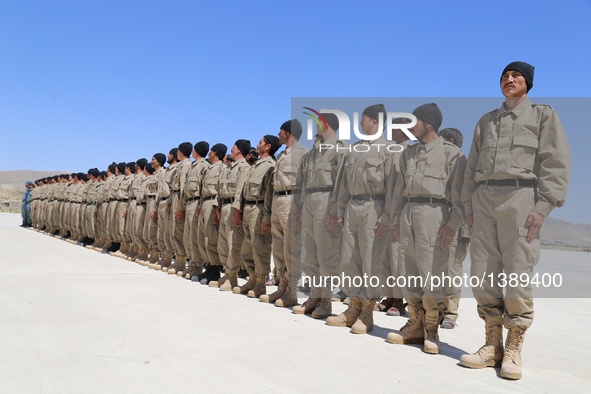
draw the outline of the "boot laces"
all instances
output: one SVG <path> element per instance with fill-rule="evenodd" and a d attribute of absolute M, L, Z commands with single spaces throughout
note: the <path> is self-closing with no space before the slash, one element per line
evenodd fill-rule
<path fill-rule="evenodd" d="M 505 349 L 505 357 L 506 357 L 514 361 L 518 359 L 519 351 L 519 346 L 522 340 L 524 330 L 518 329 L 510 329 L 509 332 Z"/>

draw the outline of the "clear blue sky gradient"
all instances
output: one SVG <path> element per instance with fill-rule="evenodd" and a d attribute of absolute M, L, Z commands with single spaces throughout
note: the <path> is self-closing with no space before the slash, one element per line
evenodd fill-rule
<path fill-rule="evenodd" d="M 487 2 L 461 1 L 231 1 L 213 2 L 191 1 L 49 1 L 3 0 L 0 5 L 0 170 L 39 170 L 86 171 L 92 167 L 105 168 L 112 161 L 132 161 L 168 150 L 184 141 L 233 144 L 237 138 L 248 138 L 255 144 L 263 134 L 276 134 L 282 122 L 292 117 L 291 97 L 498 97 L 495 106 L 503 102 L 498 83 L 501 70 L 511 60 L 524 60 L 536 66 L 535 84 L 529 97 L 580 97 L 571 108 L 569 100 L 555 104 L 568 135 L 574 162 L 567 205 L 553 212 L 552 216 L 576 223 L 591 223 L 591 211 L 588 207 L 591 136 L 583 117 L 591 110 L 590 41 L 591 2 L 587 1 L 503 1 Z M 474 124 L 461 128 L 467 138 L 463 151 L 468 152 Z M 476 120 L 485 112 L 470 114 Z"/>

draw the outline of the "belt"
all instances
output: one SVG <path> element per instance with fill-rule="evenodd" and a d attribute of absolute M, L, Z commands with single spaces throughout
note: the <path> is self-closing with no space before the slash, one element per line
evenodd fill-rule
<path fill-rule="evenodd" d="M 222 205 L 229 204 L 230 204 L 234 202 L 234 198 L 229 198 L 225 199 L 221 199 L 221 203 Z"/>
<path fill-rule="evenodd" d="M 146 202 L 137 202 L 137 205 L 141 206 L 146 205 Z"/>
<path fill-rule="evenodd" d="M 148 198 L 155 198 L 158 196 L 145 196 Z"/>
<path fill-rule="evenodd" d="M 160 197 L 160 201 L 164 201 L 168 199 L 168 197 Z"/>
<path fill-rule="evenodd" d="M 535 187 L 537 182 L 533 180 L 513 179 L 505 179 L 503 180 L 489 180 L 480 182 L 480 185 L 487 186 L 491 185 L 494 186 L 501 186 L 524 187 Z"/>
<path fill-rule="evenodd" d="M 215 196 L 212 196 L 202 197 L 202 201 L 207 201 L 216 199 L 217 196 L 213 195 Z"/>
<path fill-rule="evenodd" d="M 171 193 L 180 193 L 180 189 L 178 190 L 172 190 Z"/>
<path fill-rule="evenodd" d="M 246 200 L 243 202 L 247 205 L 251 205 L 262 204 L 263 202 L 263 200 Z"/>
<path fill-rule="evenodd" d="M 128 199 L 117 199 L 118 202 L 127 202 L 130 200 Z"/>
<path fill-rule="evenodd" d="M 309 193 L 329 192 L 333 191 L 333 187 L 324 187 L 322 188 L 310 188 L 305 190 Z"/>
<path fill-rule="evenodd" d="M 196 201 L 199 200 L 199 197 L 190 197 L 192 198 L 188 198 L 187 201 L 190 202 Z"/>
<path fill-rule="evenodd" d="M 447 205 L 451 203 L 446 199 L 442 198 L 428 197 L 409 197 L 408 200 L 409 202 L 418 203 L 423 203 L 430 204 L 428 203 L 435 204 L 442 204 Z"/>
<path fill-rule="evenodd" d="M 382 195 L 360 194 L 358 195 L 352 195 L 351 198 L 352 199 L 368 201 L 377 200 L 384 200 L 386 196 Z"/>
<path fill-rule="evenodd" d="M 289 190 L 280 191 L 276 191 L 275 190 L 274 195 L 279 196 L 285 196 L 297 193 L 300 191 L 297 189 L 291 189 Z"/>

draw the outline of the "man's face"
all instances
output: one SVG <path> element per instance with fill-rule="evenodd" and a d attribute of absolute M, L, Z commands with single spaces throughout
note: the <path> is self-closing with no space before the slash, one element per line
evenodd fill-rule
<path fill-rule="evenodd" d="M 503 74 L 500 81 L 500 84 L 502 92 L 505 97 L 524 97 L 527 93 L 527 87 L 526 80 L 520 72 L 513 70 L 509 70 Z"/>
<path fill-rule="evenodd" d="M 153 156 L 151 160 L 151 165 L 156 168 L 158 165 L 159 167 L 159 164 L 155 158 Z"/>
<path fill-rule="evenodd" d="M 426 125 L 422 120 L 418 119 L 417 120 L 417 124 L 413 127 L 409 129 L 414 136 L 420 141 L 427 135 L 429 131 L 428 130 Z"/>
<path fill-rule="evenodd" d="M 231 155 L 235 160 L 237 156 L 240 152 L 236 145 L 234 144 L 231 150 Z"/>
<path fill-rule="evenodd" d="M 259 142 L 257 146 L 257 153 L 259 156 L 265 153 L 267 149 L 267 145 L 266 141 L 263 136 Z"/>
<path fill-rule="evenodd" d="M 168 164 L 172 164 L 174 161 L 174 157 L 170 152 L 168 155 L 168 161 L 167 159 Z"/>
<path fill-rule="evenodd" d="M 286 131 L 282 129 L 281 128 L 278 134 L 278 137 L 281 144 L 286 144 L 287 140 L 288 141 L 290 135 L 291 134 Z"/>
<path fill-rule="evenodd" d="M 363 133 L 368 135 L 370 134 L 374 134 L 375 130 L 374 131 L 376 124 L 377 126 L 377 121 L 363 114 L 360 123 L 361 128 Z"/>

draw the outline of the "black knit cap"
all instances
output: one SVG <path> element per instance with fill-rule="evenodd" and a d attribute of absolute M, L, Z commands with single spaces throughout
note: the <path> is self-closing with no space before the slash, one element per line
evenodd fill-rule
<path fill-rule="evenodd" d="M 131 172 L 131 173 L 135 174 L 135 170 L 136 162 L 130 162 L 126 164 L 126 168 L 129 168 Z"/>
<path fill-rule="evenodd" d="M 208 152 L 209 152 L 209 143 L 208 143 L 204 141 L 199 141 L 201 142 L 196 143 L 194 147 L 195 152 L 201 157 L 205 158 L 206 157 Z"/>
<path fill-rule="evenodd" d="M 379 120 L 379 113 L 382 112 L 383 114 L 383 121 L 385 122 L 387 118 L 387 115 L 386 110 L 383 104 L 376 104 L 368 107 L 363 111 L 362 115 L 365 115 L 373 119 L 378 120 Z"/>
<path fill-rule="evenodd" d="M 94 176 L 94 177 L 98 177 L 100 175 L 100 171 L 96 168 L 92 168 L 88 170 L 88 174 Z"/>
<path fill-rule="evenodd" d="M 282 144 L 279 142 L 279 138 L 277 136 L 271 135 L 265 135 L 264 137 L 267 142 L 271 145 L 271 150 L 270 155 L 274 155 L 276 151 L 280 148 Z"/>
<path fill-rule="evenodd" d="M 328 125 L 334 130 L 338 130 L 339 126 L 339 121 L 337 116 L 333 113 L 321 113 L 322 116 Z"/>
<path fill-rule="evenodd" d="M 292 119 L 285 122 L 281 125 L 280 129 L 286 131 L 290 133 L 297 139 L 301 138 L 302 132 L 302 126 L 299 120 L 295 119 Z"/>
<path fill-rule="evenodd" d="M 145 158 L 140 158 L 136 163 L 139 168 L 143 171 L 147 163 L 147 159 Z"/>
<path fill-rule="evenodd" d="M 153 158 L 163 167 L 166 162 L 166 155 L 162 153 L 157 153 L 153 155 Z"/>
<path fill-rule="evenodd" d="M 215 152 L 220 160 L 226 155 L 227 151 L 227 147 L 226 145 L 221 143 L 216 143 L 218 144 L 213 145 L 211 149 L 214 153 Z"/>
<path fill-rule="evenodd" d="M 248 140 L 244 139 L 240 139 L 235 142 L 236 146 L 243 156 L 247 155 L 251 148 L 251 142 Z"/>
<path fill-rule="evenodd" d="M 151 163 L 146 163 L 145 168 L 145 169 L 151 176 L 155 171 L 155 170 Z"/>
<path fill-rule="evenodd" d="M 429 104 L 424 104 L 416 108 L 412 113 L 414 115 L 419 119 L 433 126 L 437 131 L 442 123 L 442 114 L 437 104 L 433 103 L 427 103 Z"/>
<path fill-rule="evenodd" d="M 108 170 L 112 173 L 115 173 L 115 168 L 116 170 L 117 163 L 113 162 L 108 166 Z"/>
<path fill-rule="evenodd" d="M 193 145 L 189 142 L 184 142 L 179 145 L 178 149 L 186 158 L 190 157 L 193 147 Z"/>
<path fill-rule="evenodd" d="M 121 162 L 117 164 L 117 169 L 119 170 L 120 174 L 124 174 L 127 163 L 123 162 Z"/>
<path fill-rule="evenodd" d="M 172 148 L 169 153 L 170 154 L 176 159 L 178 151 L 178 148 Z"/>
<path fill-rule="evenodd" d="M 507 65 L 502 72 L 501 77 L 508 71 L 512 70 L 520 72 L 524 77 L 526 81 L 527 91 L 529 91 L 533 87 L 534 75 L 535 67 L 525 62 L 516 61 Z"/>

